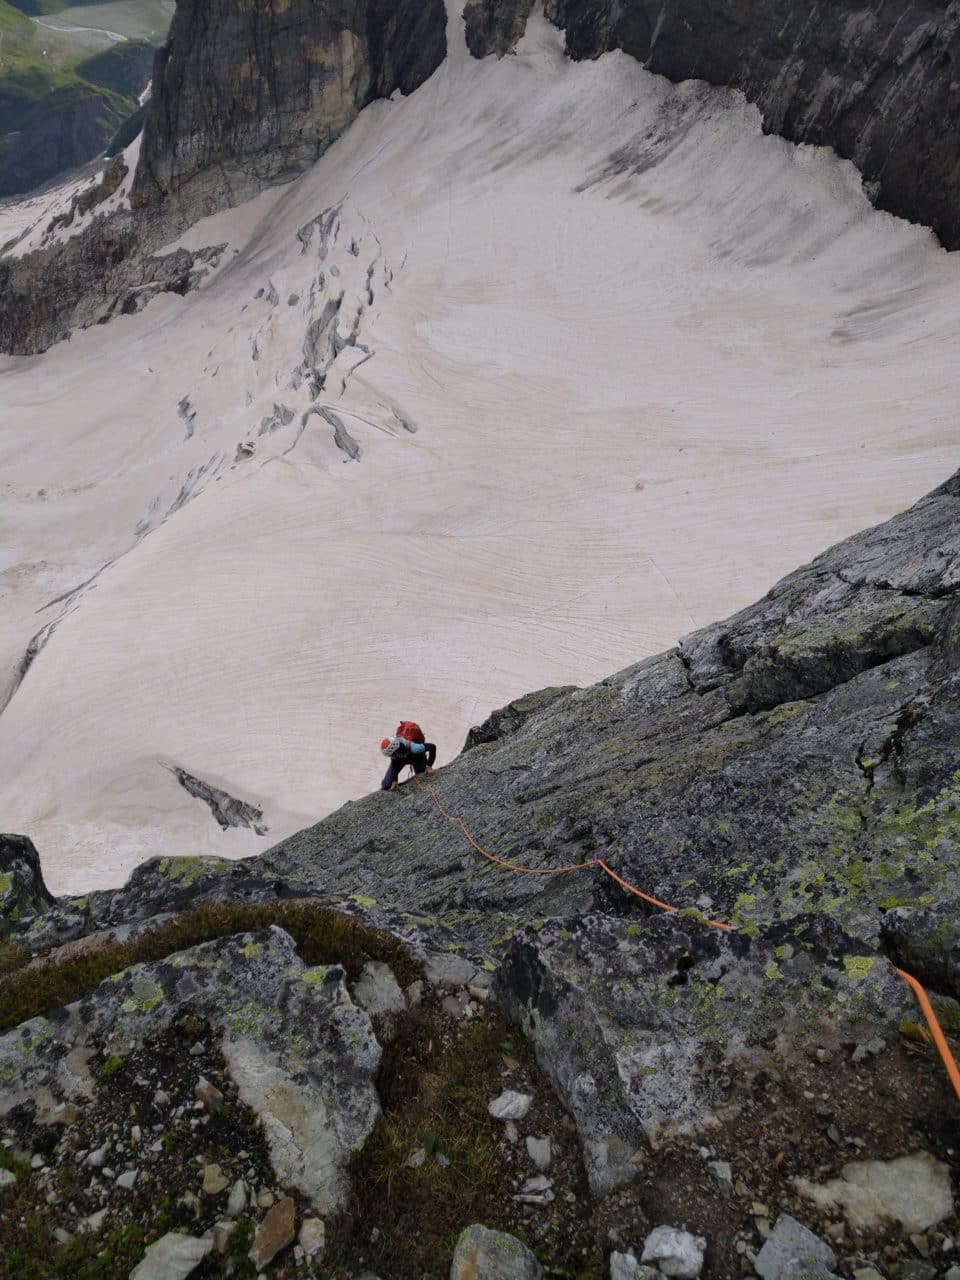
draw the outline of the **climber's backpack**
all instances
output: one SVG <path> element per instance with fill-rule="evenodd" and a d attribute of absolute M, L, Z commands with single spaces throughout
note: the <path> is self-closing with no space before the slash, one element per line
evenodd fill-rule
<path fill-rule="evenodd" d="M 425 736 L 419 725 L 412 721 L 405 720 L 398 725 L 395 736 L 406 740 L 411 743 L 417 743 L 421 744 L 425 743 Z"/>

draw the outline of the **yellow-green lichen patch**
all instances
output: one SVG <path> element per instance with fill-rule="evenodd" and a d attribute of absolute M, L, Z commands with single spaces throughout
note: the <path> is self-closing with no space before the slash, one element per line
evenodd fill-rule
<path fill-rule="evenodd" d="M 852 981 L 860 981 L 868 977 L 874 969 L 876 961 L 874 957 L 865 955 L 845 956 L 842 961 L 848 978 Z"/>
<path fill-rule="evenodd" d="M 229 1029 L 241 1035 L 248 1035 L 253 1036 L 261 1034 L 267 1015 L 264 1009 L 253 1002 L 249 1002 L 226 1011 L 224 1019 L 225 1023 Z"/>
<path fill-rule="evenodd" d="M 377 905 L 377 900 L 371 897 L 366 896 L 359 893 L 350 894 L 350 901 L 364 908 L 371 908 Z"/>
<path fill-rule="evenodd" d="M 161 874 L 177 881 L 185 887 L 193 886 L 205 873 L 223 874 L 228 871 L 232 864 L 227 860 L 209 856 L 194 856 L 190 857 L 165 857 L 161 859 L 158 868 Z"/>
<path fill-rule="evenodd" d="M 303 985 L 314 988 L 320 988 L 326 981 L 330 966 L 315 966 L 304 970 L 300 973 L 299 980 Z"/>
<path fill-rule="evenodd" d="M 9 893 L 13 886 L 13 876 L 9 873 L 2 873 L 0 876 L 0 894 L 4 894 Z"/>
<path fill-rule="evenodd" d="M 154 981 L 142 974 L 136 974 L 133 979 L 131 994 L 121 1005 L 122 1011 L 129 1014 L 136 1013 L 147 1013 L 151 1011 L 163 1002 L 164 996 L 162 988 Z"/>

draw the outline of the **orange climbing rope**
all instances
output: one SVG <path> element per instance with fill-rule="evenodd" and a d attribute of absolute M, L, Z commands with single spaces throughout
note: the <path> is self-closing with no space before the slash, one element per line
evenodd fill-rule
<path fill-rule="evenodd" d="M 960 1098 L 960 1071 L 924 988 L 916 978 L 896 966 L 891 966 L 908 985 L 915 995 L 927 1022 L 933 1039 L 958 1098 Z"/>
<path fill-rule="evenodd" d="M 452 815 L 445 810 L 433 786 L 417 780 L 417 785 L 428 791 L 440 813 L 449 821 L 458 826 L 474 849 L 484 858 L 507 869 L 527 874 L 554 875 L 598 867 L 628 892 L 668 913 L 676 913 L 679 908 L 663 902 L 647 894 L 621 877 L 597 856 L 590 861 L 553 868 L 534 868 L 522 867 L 499 858 L 485 850 L 473 837 L 462 818 Z M 960 1100 L 960 1071 L 924 988 L 916 978 L 894 965 L 890 966 L 905 982 L 916 997 L 930 1029 L 932 1037 L 957 1096 Z M 710 927 L 725 931 L 733 931 L 733 926 L 722 922 L 703 920 Z"/>
<path fill-rule="evenodd" d="M 556 875 L 591 867 L 593 862 L 583 862 L 555 868 L 534 868 L 522 867 L 497 857 L 484 850 L 474 838 L 461 818 L 449 814 L 443 807 L 432 785 L 428 783 L 417 783 L 428 791 L 440 813 L 449 821 L 459 826 L 474 849 L 486 859 L 503 867 L 520 873 L 542 875 Z"/>
<path fill-rule="evenodd" d="M 622 878 L 603 861 L 598 859 L 596 864 L 626 890 L 647 902 L 667 912 L 672 913 L 679 912 L 679 908 L 667 904 L 645 893 Z M 732 931 L 733 926 L 725 923 L 704 919 L 704 923 L 713 928 L 725 931 Z"/>

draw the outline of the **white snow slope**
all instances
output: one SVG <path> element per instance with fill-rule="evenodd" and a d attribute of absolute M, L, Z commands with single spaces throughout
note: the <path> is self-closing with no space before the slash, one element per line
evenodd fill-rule
<path fill-rule="evenodd" d="M 475 63 L 457 40 L 443 68 L 411 98 L 375 104 L 301 180 L 191 230 L 190 244 L 231 243 L 221 270 L 196 294 L 162 299 L 34 358 L 0 361 L 0 460 L 3 482 L 1 674 L 8 692 L 31 638 L 56 624 L 0 717 L 0 822 L 35 839 L 51 886 L 61 893 L 120 883 L 138 860 L 157 853 L 248 855 L 376 787 L 385 764 L 376 747 L 402 717 L 418 719 L 450 760 L 471 724 L 515 696 L 549 684 L 591 682 L 754 600 L 780 576 L 840 538 L 903 509 L 957 466 L 959 265 L 927 232 L 871 210 L 854 168 L 829 153 L 762 136 L 759 115 L 738 96 L 692 82 L 675 88 L 620 53 L 580 65 L 563 60 L 559 34 L 535 20 L 518 55 Z M 174 765 L 262 808 L 266 834 L 217 826 L 208 808 L 180 787 Z"/>

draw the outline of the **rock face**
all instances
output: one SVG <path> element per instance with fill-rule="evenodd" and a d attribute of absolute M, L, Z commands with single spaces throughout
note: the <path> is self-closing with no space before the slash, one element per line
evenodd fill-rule
<path fill-rule="evenodd" d="M 960 115 L 957 67 L 960 60 L 960 5 L 953 0 L 926 0 L 869 6 L 854 2 L 800 4 L 793 0 L 672 0 L 546 0 L 546 14 L 566 32 L 567 52 L 575 59 L 591 58 L 618 47 L 670 80 L 698 79 L 739 89 L 762 110 L 766 129 L 794 141 L 829 145 L 859 166 L 882 208 L 932 226 L 948 248 L 960 246 L 960 180 L 955 142 Z M 506 52 L 522 32 L 533 0 L 470 0 L 466 8 L 468 44 L 475 56 Z M 638 139 L 635 154 L 610 157 L 610 164 L 635 171 L 644 165 L 643 139 Z"/>
<path fill-rule="evenodd" d="M 958 897 L 955 845 L 960 832 L 960 677 L 957 636 L 960 559 L 960 474 L 899 517 L 846 541 L 783 580 L 757 605 L 685 639 L 679 649 L 643 662 L 590 688 L 552 694 L 527 715 L 497 714 L 470 737 L 476 744 L 431 781 L 445 811 L 460 816 L 480 846 L 503 859 L 536 869 L 583 863 L 597 854 L 629 882 L 674 907 L 698 907 L 720 920 L 750 929 L 810 912 L 828 916 L 868 943 L 876 943 L 884 911 Z M 457 826 L 444 819 L 427 789 L 412 785 L 350 805 L 259 858 L 257 869 L 338 896 L 392 903 L 483 951 L 517 919 L 600 911 L 628 918 L 651 910 L 606 876 L 590 869 L 549 877 L 521 875 L 490 865 L 477 855 Z"/>
<path fill-rule="evenodd" d="M 17 258 L 0 258 L 0 349 L 13 354 L 38 353 L 68 336 L 71 328 L 106 323 L 113 315 L 133 313 L 143 308 L 151 298 L 162 292 L 185 294 L 218 262 L 222 248 L 204 248 L 194 253 L 183 249 L 157 257 L 147 252 L 143 231 L 127 213 L 96 219 L 86 230 L 59 245 Z"/>
<path fill-rule="evenodd" d="M 554 921 L 518 932 L 500 966 L 493 989 L 499 1003 L 532 1040 L 540 1067 L 549 1075 L 579 1130 L 592 1191 L 602 1194 L 634 1176 L 636 1157 L 647 1141 L 659 1142 L 662 1132 L 704 1128 L 730 1103 L 730 1080 L 763 1067 L 773 1052 L 783 1061 L 826 1038 L 852 1037 L 873 1018 L 882 1021 L 911 999 L 886 962 L 863 952 L 862 945 L 814 918 L 800 919 L 752 938 L 707 928 L 699 921 L 666 915 L 640 925 L 600 915 Z"/>
<path fill-rule="evenodd" d="M 315 161 L 374 97 L 388 96 L 397 88 L 408 94 L 433 73 L 446 54 L 446 12 L 441 0 L 345 0 L 319 5 L 312 0 L 292 0 L 277 9 L 247 0 L 180 0 L 165 48 L 157 55 L 152 105 L 147 115 L 133 198 L 142 203 L 173 197 L 189 201 L 192 215 L 209 212 L 255 193 L 267 184 L 287 181 Z"/>
<path fill-rule="evenodd" d="M 218 1029 L 222 1036 L 222 1050 L 242 1100 L 260 1114 L 277 1177 L 285 1185 L 299 1188 L 323 1214 L 341 1205 L 347 1190 L 346 1166 L 350 1153 L 364 1144 L 381 1112 L 373 1082 L 381 1056 L 367 1015 L 352 1004 L 341 967 L 307 967 L 298 959 L 290 936 L 274 927 L 258 935 L 240 935 L 178 953 L 168 961 L 136 966 L 112 978 L 54 1020 L 35 1018 L 0 1037 L 0 1115 L 28 1097 L 50 1103 L 82 1095 L 89 1085 L 82 1065 L 92 1048 L 125 1054 L 187 1011 Z"/>

